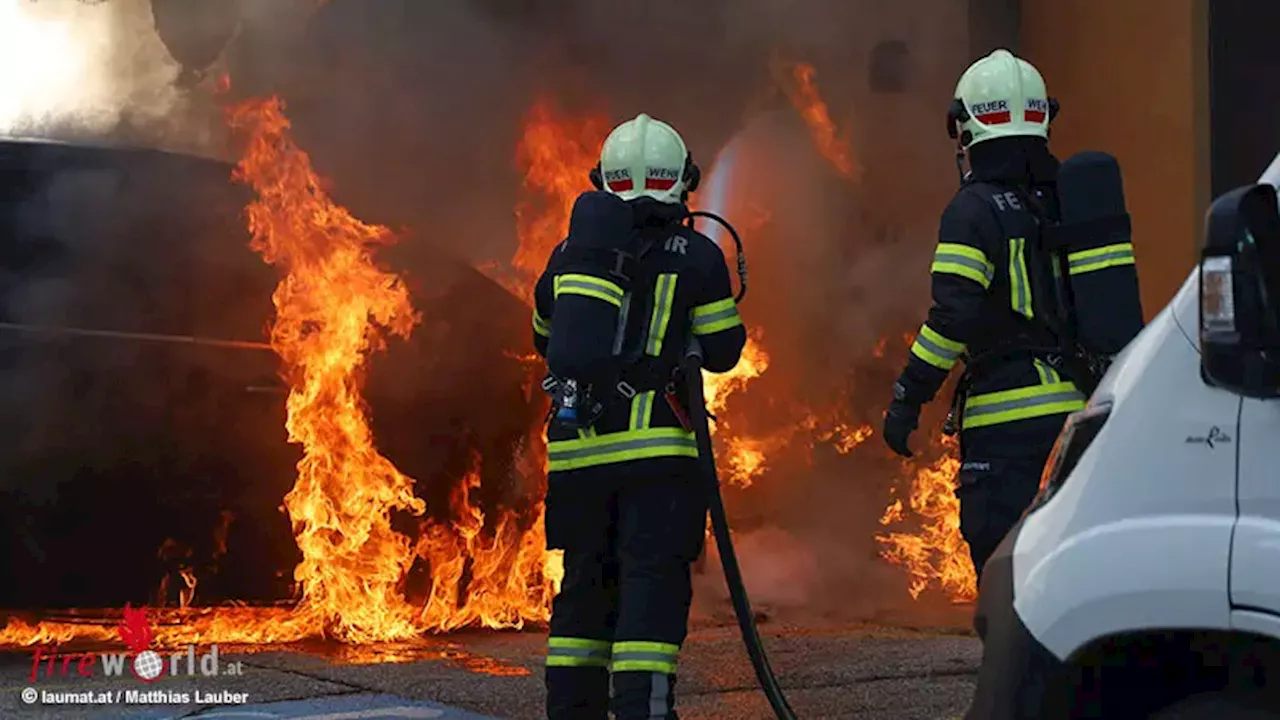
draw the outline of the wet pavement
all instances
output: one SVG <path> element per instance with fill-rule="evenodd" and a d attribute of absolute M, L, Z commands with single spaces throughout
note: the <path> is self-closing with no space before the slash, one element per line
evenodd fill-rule
<path fill-rule="evenodd" d="M 216 663 L 219 676 L 202 677 L 201 654 L 193 658 L 190 678 L 185 654 L 156 681 L 147 683 L 132 677 L 102 677 L 101 664 L 93 677 L 78 676 L 78 659 L 54 661 L 52 671 L 44 661 L 34 683 L 32 654 L 0 654 L 0 718 L 137 718 L 141 720 L 188 717 L 216 720 L 307 718 L 314 720 L 357 720 L 365 718 L 509 718 L 513 720 L 538 719 L 543 701 L 541 661 L 545 637 L 542 633 L 492 633 L 476 632 L 435 639 L 421 645 L 339 649 L 318 646 L 261 651 L 250 654 L 220 653 Z M 772 665 L 800 718 L 855 718 L 861 720 L 936 720 L 962 716 L 971 693 L 980 656 L 978 640 L 962 630 L 917 631 L 871 626 L 785 626 L 769 624 L 762 627 Z M 679 701 L 682 719 L 733 719 L 772 718 L 734 627 L 705 625 L 692 631 L 682 658 Z M 36 691 L 35 703 L 25 702 L 28 687 Z"/>

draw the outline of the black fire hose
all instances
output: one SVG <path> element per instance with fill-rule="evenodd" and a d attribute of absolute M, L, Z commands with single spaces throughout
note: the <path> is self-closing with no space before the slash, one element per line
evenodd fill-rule
<path fill-rule="evenodd" d="M 703 357 L 700 345 L 695 337 L 686 354 L 683 370 L 685 375 L 690 408 L 690 420 L 696 435 L 699 457 L 706 486 L 713 532 L 725 577 L 744 642 L 758 681 L 778 719 L 783 720 L 795 720 L 796 716 L 789 704 L 772 670 L 754 620 L 753 613 L 732 543 L 726 511 L 720 489 L 705 402 L 702 374 Z"/>
<path fill-rule="evenodd" d="M 740 282 L 740 288 L 735 298 L 735 303 L 741 303 L 747 291 L 748 269 L 742 240 L 734 227 L 717 214 L 705 211 L 687 212 L 685 216 L 690 227 L 693 227 L 693 221 L 697 218 L 706 218 L 722 226 L 728 233 L 734 241 L 736 250 L 736 267 Z"/>

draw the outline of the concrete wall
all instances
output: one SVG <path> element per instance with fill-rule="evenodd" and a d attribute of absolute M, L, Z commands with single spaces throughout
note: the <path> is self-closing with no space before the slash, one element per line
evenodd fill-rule
<path fill-rule="evenodd" d="M 1209 129 L 1207 0 L 1022 0 L 1018 53 L 1038 66 L 1046 79 L 1050 94 L 1060 100 L 1063 109 L 1053 127 L 1052 144 L 1060 158 L 1085 149 L 1105 150 L 1118 156 L 1124 172 L 1146 314 L 1150 319 L 1168 302 L 1197 260 L 1204 211 L 1209 203 Z"/>

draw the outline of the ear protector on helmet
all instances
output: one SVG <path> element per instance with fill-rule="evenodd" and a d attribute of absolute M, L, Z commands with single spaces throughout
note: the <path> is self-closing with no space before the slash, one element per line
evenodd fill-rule
<path fill-rule="evenodd" d="M 960 98 L 954 98 L 949 107 L 947 115 L 947 129 L 948 137 L 954 140 L 959 138 L 962 145 L 968 145 L 972 138 L 970 133 L 966 131 L 961 139 L 958 128 L 960 124 L 968 121 L 970 116 L 964 103 Z"/>
<path fill-rule="evenodd" d="M 971 117 L 963 101 L 959 98 L 954 98 L 949 108 L 947 116 L 947 129 L 948 137 L 954 140 L 958 140 L 962 146 L 968 146 L 972 140 L 972 133 L 966 130 L 962 133 L 959 132 L 959 125 L 968 121 Z M 1049 97 L 1047 101 L 1049 107 L 1048 120 L 1050 124 L 1054 121 L 1059 111 L 1059 103 L 1055 98 Z"/>
<path fill-rule="evenodd" d="M 691 152 L 686 154 L 685 164 L 682 173 L 682 181 L 685 185 L 685 193 L 695 192 L 700 184 L 701 174 L 700 167 L 693 161 Z M 604 184 L 600 165 L 598 161 L 589 173 L 589 179 L 593 187 L 597 190 L 604 190 Z"/>

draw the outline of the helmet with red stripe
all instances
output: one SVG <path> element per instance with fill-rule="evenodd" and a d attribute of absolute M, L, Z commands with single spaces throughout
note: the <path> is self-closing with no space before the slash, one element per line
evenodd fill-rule
<path fill-rule="evenodd" d="M 999 49 L 973 63 L 960 78 L 956 87 L 952 107 L 948 117 L 948 132 L 965 147 L 1000 137 L 1030 136 L 1047 138 L 1049 125 L 1058 111 L 1056 102 L 1048 97 L 1045 82 L 1039 71 L 1030 63 L 1003 49 Z"/>
<path fill-rule="evenodd" d="M 628 201 L 647 196 L 662 203 L 679 203 L 684 201 L 687 193 L 696 190 L 699 173 L 681 136 L 669 125 L 642 113 L 616 127 L 605 140 L 598 167 L 592 172 L 591 179 L 595 186 Z"/>

